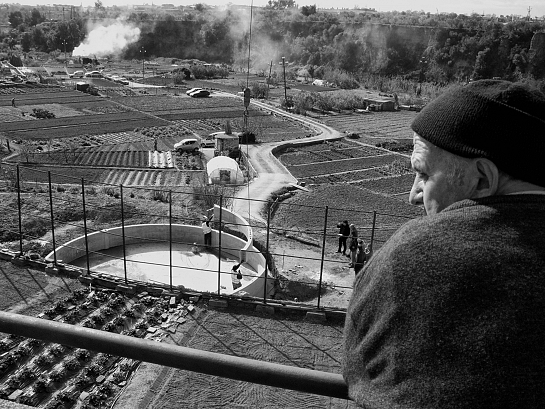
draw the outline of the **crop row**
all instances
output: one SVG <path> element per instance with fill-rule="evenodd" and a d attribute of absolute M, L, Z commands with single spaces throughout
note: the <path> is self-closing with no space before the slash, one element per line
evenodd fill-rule
<path fill-rule="evenodd" d="M 75 126 L 82 127 L 90 127 L 96 124 L 111 122 L 145 119 L 149 119 L 148 116 L 138 112 L 131 111 L 121 113 L 98 115 L 90 115 L 56 118 L 37 121 L 26 121 L 15 124 L 7 124 L 3 126 L 3 131 L 21 131 L 50 128 Z"/>
<path fill-rule="evenodd" d="M 71 108 L 79 110 L 83 109 L 98 113 L 105 114 L 113 114 L 123 112 L 128 112 L 133 110 L 120 104 L 116 104 L 109 101 L 100 100 L 98 101 L 85 101 L 72 102 L 67 105 Z"/>
<path fill-rule="evenodd" d="M 358 227 L 361 236 L 369 238 L 373 217 L 373 211 L 377 211 L 376 228 L 380 230 L 387 229 L 389 235 L 399 226 L 410 218 L 422 215 L 422 209 L 399 199 L 370 191 L 351 184 L 336 184 L 332 185 L 322 185 L 314 187 L 312 192 L 301 192 L 281 203 L 275 214 L 274 222 L 284 226 L 303 226 L 308 230 L 323 231 L 325 203 L 329 206 L 328 219 L 333 221 L 327 226 L 329 235 L 335 238 L 337 233 L 336 224 L 339 220 L 347 219 Z M 382 215 L 382 213 L 394 214 L 400 217 L 393 217 Z M 323 202 L 326 197 L 328 202 Z"/>
<path fill-rule="evenodd" d="M 288 170 L 297 178 L 301 178 L 324 175 L 343 172 L 347 172 L 383 166 L 389 164 L 400 156 L 393 154 L 384 154 L 386 155 L 367 157 L 364 160 L 360 159 L 350 159 L 334 161 L 293 166 L 288 167 Z"/>
<path fill-rule="evenodd" d="M 342 132 L 354 132 L 369 136 L 384 138 L 412 138 L 412 131 L 410 128 L 410 124 L 417 113 L 410 111 L 401 111 L 397 112 L 383 112 L 360 115 L 356 114 L 347 116 L 335 116 L 322 119 L 324 123 Z"/>
<path fill-rule="evenodd" d="M 67 127 L 12 131 L 6 132 L 14 139 L 46 139 L 63 138 L 87 135 L 98 134 L 114 133 L 132 131 L 135 127 L 154 126 L 161 126 L 165 124 L 163 120 L 147 117 L 147 118 L 119 121 L 114 121 L 106 123 L 96 123 L 91 126 L 74 125 Z"/>
<path fill-rule="evenodd" d="M 373 178 L 378 178 L 384 176 L 385 170 L 384 172 L 385 167 L 377 167 L 379 168 L 374 168 L 343 173 L 323 175 L 324 176 L 312 176 L 304 178 L 300 178 L 300 180 L 305 182 L 308 184 L 314 184 L 318 185 L 321 184 L 342 183 L 346 183 Z"/>
<path fill-rule="evenodd" d="M 207 110 L 179 111 L 174 113 L 162 114 L 158 113 L 157 116 L 166 120 L 173 121 L 181 120 L 202 119 L 223 118 L 227 119 L 232 118 L 238 118 L 242 119 L 244 114 L 243 110 L 237 109 L 226 109 L 214 110 Z M 266 116 L 267 114 L 260 111 L 250 111 L 249 114 L 250 117 Z"/>
<path fill-rule="evenodd" d="M 47 153 L 38 153 L 29 155 L 30 162 L 44 164 L 62 164 L 78 166 L 115 167 L 149 167 L 148 155 L 148 151 L 109 151 L 91 150 L 86 152 L 81 150 L 77 151 L 65 150 L 67 151 L 55 151 Z"/>
<path fill-rule="evenodd" d="M 180 124 L 186 128 L 198 133 L 203 132 L 203 134 L 219 131 L 223 129 L 223 125 L 220 121 L 214 120 L 203 119 L 201 120 L 177 120 L 176 123 Z"/>
<path fill-rule="evenodd" d="M 97 183 L 102 182 L 108 171 L 100 168 L 94 168 L 65 167 L 45 166 L 34 169 L 32 168 L 22 167 L 20 171 L 20 177 L 22 181 L 42 183 L 48 183 L 48 172 L 51 172 L 51 179 L 52 183 L 71 184 L 79 184 L 83 178 L 86 183 Z"/>
<path fill-rule="evenodd" d="M 68 92 L 73 92 L 73 90 L 69 90 L 65 88 L 61 88 L 56 86 L 40 87 L 30 86 L 26 86 L 22 84 L 17 85 L 19 86 L 14 87 L 4 88 L 5 87 L 0 88 L 0 98 L 2 98 L 2 95 L 8 95 L 13 94 L 11 95 L 38 94 L 43 94 L 45 91 L 49 94 L 53 93 Z"/>
<path fill-rule="evenodd" d="M 199 172 L 184 172 L 176 170 L 124 170 L 114 169 L 107 173 L 104 178 L 103 183 L 128 186 L 153 186 L 157 187 L 162 186 L 169 186 L 173 187 L 180 186 L 185 186 L 191 184 L 192 180 L 197 177 L 202 176 Z"/>
<path fill-rule="evenodd" d="M 75 94 L 67 93 L 58 93 L 50 94 L 52 93 L 36 94 L 22 94 L 15 97 L 17 105 L 32 105 L 41 104 L 62 103 L 64 104 L 82 102 L 93 102 L 97 101 L 97 97 L 91 96 L 80 92 Z M 0 96 L 0 104 L 6 104 L 10 103 L 13 96 L 9 96 Z"/>
<path fill-rule="evenodd" d="M 409 192 L 411 189 L 414 179 L 414 174 L 410 173 L 406 174 L 367 180 L 354 183 L 354 185 L 379 193 L 394 195 Z"/>
<path fill-rule="evenodd" d="M 327 150 L 306 150 L 307 147 L 295 148 L 290 148 L 278 158 L 287 166 L 295 166 L 305 164 L 309 164 L 317 162 L 327 162 L 325 161 L 353 158 L 362 158 L 379 155 L 385 152 L 371 147 L 360 146 L 356 148 L 334 148 Z"/>
<path fill-rule="evenodd" d="M 158 96 L 148 97 L 144 96 L 132 97 L 126 97 L 118 101 L 124 105 L 148 112 L 154 112 L 168 110 L 186 110 L 197 109 L 222 108 L 238 108 L 243 110 L 243 104 L 239 99 L 224 97 L 209 98 L 197 99 L 184 96 L 176 97 L 168 96 Z"/>
<path fill-rule="evenodd" d="M 0 372 L 5 381 L 0 391 L 0 398 L 6 399 L 14 392 L 19 402 L 35 406 L 39 405 L 48 408 L 73 406 L 78 398 L 96 406 L 106 405 L 126 383 L 130 374 L 137 366 L 137 362 L 105 354 L 14 336 L 9 336 L 0 341 L 0 347 L 3 353 L 0 363 Z M 49 319 L 134 337 L 143 338 L 148 334 L 147 329 L 151 326 L 160 324 L 162 320 L 161 315 L 169 309 L 165 302 L 151 297 L 141 297 L 138 303 L 119 295 L 105 292 L 92 292 L 86 295 L 84 290 L 77 290 L 71 296 L 57 302 L 54 306 L 40 314 L 41 318 Z"/>

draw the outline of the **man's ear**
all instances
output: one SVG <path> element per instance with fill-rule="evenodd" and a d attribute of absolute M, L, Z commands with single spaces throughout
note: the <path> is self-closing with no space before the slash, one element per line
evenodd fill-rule
<path fill-rule="evenodd" d="M 495 195 L 498 189 L 499 179 L 499 171 L 496 165 L 488 159 L 484 158 L 474 158 L 474 164 L 477 174 L 478 181 L 472 198 L 477 198 L 491 196 Z"/>

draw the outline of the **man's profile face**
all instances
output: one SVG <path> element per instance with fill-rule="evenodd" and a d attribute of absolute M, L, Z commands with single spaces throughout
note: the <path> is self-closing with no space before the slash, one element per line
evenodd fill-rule
<path fill-rule="evenodd" d="M 411 165 L 416 174 L 410 194 L 409 200 L 411 204 L 418 205 L 423 205 L 427 215 L 437 214 L 447 207 L 456 202 L 465 199 L 470 198 L 471 192 L 464 170 L 455 171 L 453 163 L 453 155 L 437 147 L 419 136 L 415 133 L 413 139 L 413 151 L 411 157 Z"/>

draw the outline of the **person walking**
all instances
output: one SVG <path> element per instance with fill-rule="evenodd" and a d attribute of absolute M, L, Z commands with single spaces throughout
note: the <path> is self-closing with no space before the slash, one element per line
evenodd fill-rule
<path fill-rule="evenodd" d="M 201 223 L 202 230 L 204 237 L 204 245 L 207 247 L 211 246 L 212 238 L 212 229 L 210 226 L 210 222 L 213 217 L 213 215 L 209 217 L 209 218 L 205 216 L 202 217 L 202 225 Z"/>
<path fill-rule="evenodd" d="M 14 107 L 16 107 L 15 98 L 12 98 L 11 102 L 11 106 Z"/>
<path fill-rule="evenodd" d="M 351 260 L 349 267 L 353 268 L 356 263 L 357 250 L 358 246 L 358 232 L 356 227 L 355 224 L 350 224 L 349 227 L 350 232 L 348 237 L 349 243 L 349 250 L 350 252 L 349 256 Z"/>
<path fill-rule="evenodd" d="M 346 255 L 347 245 L 347 241 L 348 237 L 350 234 L 350 229 L 349 224 L 347 220 L 343 220 L 345 221 L 337 223 L 337 228 L 339 228 L 338 239 L 338 248 L 337 253 L 341 253 L 341 251 L 343 255 Z M 342 247 L 342 252 L 341 250 Z"/>

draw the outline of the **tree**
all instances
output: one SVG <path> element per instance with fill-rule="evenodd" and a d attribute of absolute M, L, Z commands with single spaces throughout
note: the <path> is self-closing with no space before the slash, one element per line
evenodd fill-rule
<path fill-rule="evenodd" d="M 45 21 L 45 17 L 41 15 L 41 13 L 35 7 L 31 12 L 30 20 L 29 22 L 30 26 L 35 26 Z"/>
<path fill-rule="evenodd" d="M 296 4 L 294 0 L 269 0 L 267 4 L 267 7 L 275 10 L 282 10 L 290 8 L 294 8 Z"/>
<path fill-rule="evenodd" d="M 30 51 L 32 40 L 32 38 L 29 32 L 25 32 L 22 37 L 21 41 L 21 45 L 24 52 L 26 52 Z"/>
<path fill-rule="evenodd" d="M 14 11 L 16 12 L 11 12 L 9 15 L 8 20 L 10 24 L 13 28 L 16 28 L 25 21 L 24 20 L 22 13 L 19 11 Z"/>
<path fill-rule="evenodd" d="M 301 10 L 301 14 L 302 14 L 307 17 L 311 15 L 316 14 L 316 5 L 314 4 L 315 5 L 306 6 L 302 6 Z"/>

